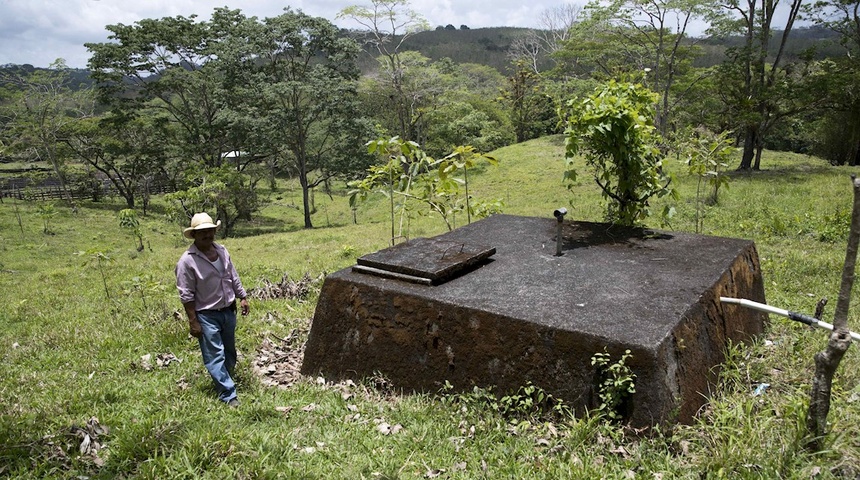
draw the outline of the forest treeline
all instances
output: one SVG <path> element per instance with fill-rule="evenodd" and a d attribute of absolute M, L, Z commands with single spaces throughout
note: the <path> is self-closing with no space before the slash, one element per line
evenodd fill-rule
<path fill-rule="evenodd" d="M 273 18 L 246 17 L 241 11 L 218 7 L 205 22 L 192 15 L 105 26 L 111 34 L 107 42 L 86 44 L 91 56 L 86 70 L 67 68 L 61 60 L 45 70 L 26 65 L 7 65 L 0 69 L 0 156 L 5 161 L 47 163 L 65 190 L 87 188 L 110 181 L 131 208 L 146 207 L 151 185 L 169 185 L 172 214 L 182 224 L 193 211 L 212 210 L 230 231 L 235 222 L 251 218 L 264 202 L 256 193 L 260 181 L 275 186 L 277 177 L 296 177 L 303 190 L 305 227 L 312 227 L 310 193 L 337 178 L 362 179 L 370 165 L 387 162 L 364 146 L 371 140 L 394 137 L 420 145 L 422 153 L 438 159 L 465 145 L 479 153 L 545 135 L 564 133 L 566 110 L 610 81 L 634 82 L 655 93 L 649 120 L 660 135 L 660 151 L 682 157 L 687 145 L 727 138 L 743 150 L 739 169 L 759 169 L 763 148 L 818 154 L 835 164 L 856 164 L 860 155 L 860 39 L 855 2 L 792 0 L 787 19 L 777 18 L 765 0 L 754 0 L 727 10 L 721 3 L 702 0 L 666 1 L 615 0 L 579 6 L 567 3 L 538 13 L 541 28 L 470 28 L 466 25 L 433 28 L 404 1 L 373 0 L 372 5 L 347 7 L 338 15 L 364 27 L 344 31 L 329 20 L 289 9 Z M 709 24 L 706 35 L 691 36 L 692 24 Z"/>

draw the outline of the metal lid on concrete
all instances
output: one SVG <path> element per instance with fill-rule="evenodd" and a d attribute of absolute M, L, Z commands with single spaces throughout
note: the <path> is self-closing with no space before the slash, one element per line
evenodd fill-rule
<path fill-rule="evenodd" d="M 377 252 L 362 256 L 357 261 L 356 271 L 384 276 L 389 272 L 393 278 L 420 283 L 438 285 L 458 276 L 481 264 L 497 252 L 495 248 L 471 243 L 445 240 L 437 238 L 417 238 Z"/>

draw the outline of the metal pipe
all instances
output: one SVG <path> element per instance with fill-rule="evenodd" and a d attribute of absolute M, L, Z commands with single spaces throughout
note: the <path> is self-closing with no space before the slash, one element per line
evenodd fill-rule
<path fill-rule="evenodd" d="M 553 214 L 557 220 L 557 233 L 556 252 L 556 256 L 563 256 L 562 251 L 563 219 L 567 212 L 566 208 L 561 208 L 554 210 Z"/>
<path fill-rule="evenodd" d="M 832 331 L 834 328 L 832 324 L 821 321 L 811 316 L 800 313 L 778 308 L 765 304 L 745 299 L 741 299 L 726 297 L 720 297 L 720 301 L 724 303 L 735 304 L 749 308 L 786 317 L 792 320 L 812 326 L 825 329 Z M 848 331 L 853 340 L 860 341 L 860 334 Z"/>
<path fill-rule="evenodd" d="M 421 277 L 371 267 L 360 265 L 353 265 L 352 270 L 357 272 L 370 274 L 382 277 L 400 280 L 408 282 L 426 285 L 432 285 L 432 279 Z"/>

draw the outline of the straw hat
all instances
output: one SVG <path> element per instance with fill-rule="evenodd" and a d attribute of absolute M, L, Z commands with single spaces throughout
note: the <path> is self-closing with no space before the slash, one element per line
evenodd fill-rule
<path fill-rule="evenodd" d="M 206 213 L 196 213 L 191 219 L 191 223 L 189 228 L 184 229 L 183 234 L 186 238 L 193 239 L 193 231 L 198 230 L 216 228 L 220 226 L 221 222 L 219 219 L 217 223 L 213 223 L 212 218 Z"/>

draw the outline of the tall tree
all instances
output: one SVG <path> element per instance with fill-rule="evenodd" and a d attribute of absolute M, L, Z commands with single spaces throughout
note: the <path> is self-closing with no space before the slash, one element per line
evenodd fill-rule
<path fill-rule="evenodd" d="M 400 104 L 407 112 L 405 130 L 410 141 L 427 143 L 428 121 L 427 115 L 439 106 L 443 95 L 446 91 L 446 77 L 450 77 L 451 62 L 445 59 L 435 63 L 416 51 L 406 51 L 399 54 L 400 73 L 398 75 L 400 84 L 399 93 L 395 93 L 389 80 L 391 76 L 389 70 L 390 64 L 380 56 L 379 75 L 372 77 L 369 82 L 365 82 L 364 96 L 379 108 L 375 110 L 382 114 L 375 119 L 385 131 L 402 132 L 402 117 L 390 113 L 400 108 L 391 102 Z"/>
<path fill-rule="evenodd" d="M 92 54 L 88 65 L 100 87 L 101 99 L 116 110 L 135 116 L 148 111 L 165 116 L 176 129 L 182 155 L 207 167 L 219 167 L 223 162 L 223 154 L 234 149 L 229 145 L 228 124 L 224 117 L 221 73 L 212 62 L 217 59 L 217 45 L 207 22 L 199 22 L 194 15 L 141 20 L 132 25 L 107 25 L 110 42 L 85 44 Z M 213 15 L 213 22 L 227 23 L 226 17 L 230 17 L 233 23 L 242 22 L 237 12 L 217 8 Z"/>
<path fill-rule="evenodd" d="M 552 98 L 546 93 L 544 79 L 540 74 L 536 74 L 526 62 L 520 61 L 515 64 L 515 71 L 508 79 L 508 85 L 502 92 L 502 98 L 509 104 L 511 120 L 517 143 L 555 132 L 558 121 L 556 113 L 556 106 Z"/>
<path fill-rule="evenodd" d="M 417 140 L 417 135 L 414 128 L 417 123 L 414 117 L 417 113 L 406 89 L 406 68 L 402 54 L 404 42 L 416 33 L 429 29 L 429 24 L 420 14 L 410 8 L 409 0 L 372 0 L 371 6 L 351 6 L 344 9 L 338 14 L 338 18 L 349 18 L 367 30 L 360 33 L 371 47 L 376 50 L 385 66 L 382 70 L 391 90 L 391 107 L 398 122 L 398 135 L 404 140 Z"/>
<path fill-rule="evenodd" d="M 354 61 L 360 49 L 353 40 L 341 37 L 337 28 L 328 20 L 288 10 L 283 15 L 266 19 L 247 37 L 251 55 L 244 55 L 243 67 L 246 71 L 241 86 L 243 93 L 234 97 L 238 102 L 230 106 L 242 118 L 244 125 L 249 126 L 247 137 L 257 152 L 277 159 L 280 164 L 288 166 L 297 176 L 303 192 L 304 226 L 312 229 L 310 190 L 338 174 L 364 170 L 370 161 L 363 143 L 371 134 L 371 130 L 359 113 L 356 97 L 357 82 L 360 73 Z"/>
<path fill-rule="evenodd" d="M 609 2 L 593 1 L 587 5 L 566 42 L 566 52 L 559 54 L 559 58 L 575 64 L 590 64 L 608 77 L 613 78 L 623 74 L 638 80 L 643 74 L 646 86 L 660 95 L 656 108 L 655 125 L 664 136 L 668 133 L 674 108 L 677 103 L 676 96 L 683 95 L 698 78 L 686 76 L 687 85 L 680 89 L 676 87 L 678 80 L 689 69 L 691 60 L 699 53 L 696 47 L 697 40 L 689 37 L 688 32 L 692 23 L 698 21 L 711 22 L 720 15 L 717 5 L 711 0 L 614 0 Z"/>
<path fill-rule="evenodd" d="M 10 85 L 9 91 L 13 99 L 6 101 L 1 111 L 3 130 L 3 144 L 8 151 L 17 153 L 28 160 L 48 162 L 54 171 L 66 200 L 71 204 L 72 200 L 68 187 L 64 167 L 67 159 L 59 147 L 63 130 L 80 119 L 92 117 L 95 111 L 95 98 L 89 88 L 77 89 L 70 88 L 68 70 L 63 60 L 58 58 L 48 69 L 39 69 L 26 74 L 18 74 L 10 70 L 4 70 L 0 82 Z"/>
<path fill-rule="evenodd" d="M 853 0 L 822 0 L 810 7 L 808 12 L 815 23 L 837 33 L 845 54 L 837 58 L 830 59 L 821 66 L 827 70 L 827 108 L 821 130 L 816 136 L 819 140 L 816 149 L 833 163 L 855 165 L 860 164 L 860 2 Z"/>
<path fill-rule="evenodd" d="M 135 208 L 137 198 L 142 199 L 144 215 L 148 207 L 150 190 L 156 176 L 163 180 L 165 142 L 160 130 L 152 124 L 153 118 L 122 119 L 109 115 L 105 117 L 83 119 L 67 126 L 63 131 L 61 141 L 73 153 L 75 157 L 89 167 L 99 172 L 113 185 L 114 189 L 126 202 L 127 208 Z"/>
<path fill-rule="evenodd" d="M 739 84 L 739 92 L 731 100 L 743 121 L 742 129 L 744 142 L 743 155 L 738 170 L 759 169 L 764 136 L 774 123 L 774 117 L 781 109 L 781 96 L 777 91 L 779 81 L 790 78 L 794 67 L 786 61 L 785 48 L 804 0 L 788 0 L 785 21 L 781 33 L 777 36 L 778 45 L 772 58 L 767 58 L 774 36 L 774 23 L 777 19 L 777 9 L 780 5 L 781 0 L 727 0 L 722 6 L 730 13 L 730 17 L 716 25 L 718 31 L 725 34 L 742 34 L 744 39 L 742 47 L 727 52 L 729 59 L 724 71 L 731 72 Z"/>

